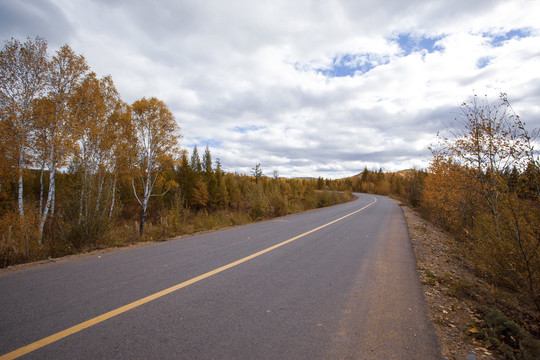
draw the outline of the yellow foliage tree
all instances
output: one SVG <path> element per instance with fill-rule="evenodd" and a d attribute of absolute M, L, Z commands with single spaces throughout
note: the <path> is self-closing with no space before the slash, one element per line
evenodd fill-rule
<path fill-rule="evenodd" d="M 78 132 L 76 119 L 79 108 L 73 105 L 72 99 L 81 83 L 82 79 L 89 68 L 83 56 L 75 54 L 68 45 L 64 45 L 56 53 L 49 65 L 49 85 L 50 89 L 47 98 L 40 102 L 40 120 L 39 129 L 41 142 L 37 150 L 42 159 L 46 162 L 49 172 L 49 186 L 47 200 L 43 209 L 40 209 L 41 218 L 40 225 L 40 233 L 42 234 L 45 223 L 50 215 L 54 215 L 55 207 L 56 172 L 58 168 L 65 165 L 69 157 L 73 153 Z"/>
<path fill-rule="evenodd" d="M 133 144 L 135 148 L 134 173 L 132 180 L 132 185 L 135 196 L 141 207 L 139 230 L 141 236 L 147 216 L 147 210 L 150 197 L 164 195 L 168 190 L 161 194 L 153 194 L 154 187 L 166 168 L 173 165 L 174 155 L 178 150 L 179 129 L 173 115 L 164 102 L 156 98 L 144 99 L 132 103 L 133 126 L 136 142 Z M 135 182 L 135 178 L 139 179 L 142 193 L 139 197 Z"/>
<path fill-rule="evenodd" d="M 48 69 L 47 44 L 44 39 L 38 37 L 34 40 L 28 39 L 23 43 L 13 38 L 7 42 L 0 52 L 0 114 L 1 124 L 0 128 L 2 157 L 0 165 L 2 174 L 9 174 L 11 169 L 15 169 L 18 185 L 18 204 L 20 216 L 24 215 L 23 196 L 23 170 L 29 165 L 31 158 L 34 127 L 33 108 L 36 99 L 43 95 L 46 89 Z"/>
<path fill-rule="evenodd" d="M 447 226 L 468 236 L 470 249 L 479 268 L 493 276 L 494 280 L 526 291 L 540 311 L 540 223 L 540 199 L 521 190 L 523 186 L 532 187 L 526 180 L 527 169 L 538 167 L 538 158 L 533 147 L 533 138 L 510 106 L 505 94 L 501 94 L 499 101 L 493 105 L 487 99 L 479 100 L 475 95 L 470 103 L 463 103 L 461 116 L 455 120 L 448 132 L 448 136 L 440 136 L 439 146 L 432 149 L 434 157 L 424 191 L 424 206 Z"/>

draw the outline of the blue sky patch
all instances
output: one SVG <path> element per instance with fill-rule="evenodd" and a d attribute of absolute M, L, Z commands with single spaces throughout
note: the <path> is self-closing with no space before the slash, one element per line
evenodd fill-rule
<path fill-rule="evenodd" d="M 329 77 L 354 77 L 357 73 L 364 74 L 376 67 L 383 64 L 387 64 L 390 60 L 379 56 L 371 54 L 346 54 L 344 55 L 333 57 L 332 63 L 329 68 L 319 69 L 315 69 L 320 73 Z"/>
<path fill-rule="evenodd" d="M 493 47 L 499 47 L 503 45 L 507 41 L 514 39 L 519 39 L 528 37 L 531 35 L 531 31 L 527 29 L 514 29 L 505 33 L 496 35 L 488 33 L 484 33 L 482 37 L 490 39 L 489 42 Z"/>
<path fill-rule="evenodd" d="M 483 69 L 484 68 L 490 64 L 493 57 L 488 56 L 484 56 L 484 57 L 479 58 L 476 63 L 476 67 L 479 69 Z"/>
<path fill-rule="evenodd" d="M 206 139 L 198 138 L 193 139 L 197 142 L 192 142 L 185 145 L 188 148 L 192 148 L 197 145 L 199 154 L 201 157 L 207 145 L 210 149 L 221 147 L 220 146 L 222 145 L 222 141 L 218 140 L 210 139 Z"/>
<path fill-rule="evenodd" d="M 263 129 L 267 128 L 265 127 L 267 126 L 263 126 L 249 125 L 251 126 L 247 126 L 241 127 L 242 126 L 237 126 L 232 129 L 233 131 L 242 133 L 246 133 L 250 131 L 255 131 Z"/>
<path fill-rule="evenodd" d="M 416 36 L 410 33 L 398 34 L 396 40 L 399 46 L 404 52 L 405 56 L 409 55 L 414 52 L 418 52 L 424 50 L 430 53 L 432 53 L 443 49 L 435 43 L 445 37 L 443 35 L 439 36 L 432 37 Z"/>

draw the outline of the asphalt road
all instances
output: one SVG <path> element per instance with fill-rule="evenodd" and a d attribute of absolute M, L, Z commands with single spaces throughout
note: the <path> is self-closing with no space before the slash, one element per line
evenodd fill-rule
<path fill-rule="evenodd" d="M 440 351 L 434 328 L 430 324 L 402 211 L 396 203 L 386 198 L 362 194 L 354 202 L 250 225 L 105 253 L 52 263 L 0 274 L 0 359 L 11 358 L 19 348 L 23 359 L 400 359 L 439 359 Z"/>

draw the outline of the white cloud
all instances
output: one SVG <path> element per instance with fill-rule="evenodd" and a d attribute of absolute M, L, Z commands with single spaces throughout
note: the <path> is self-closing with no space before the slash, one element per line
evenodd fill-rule
<path fill-rule="evenodd" d="M 537 24 L 540 8 L 538 1 L 403 1 L 399 0 L 343 1 L 121 1 L 87 1 L 56 0 L 48 2 L 0 2 L 3 18 L 14 18 L 18 21 L 2 21 L 0 32 L 2 38 L 44 35 L 53 48 L 67 42 L 78 52 L 85 55 L 91 67 L 101 75 L 111 74 L 123 98 L 129 103 L 143 96 L 157 96 L 169 105 L 181 126 L 186 147 L 210 145 L 214 159 L 219 157 L 226 170 L 248 172 L 258 161 L 269 175 L 275 168 L 283 176 L 308 176 L 341 177 L 360 172 L 364 166 L 389 170 L 425 166 L 429 158 L 427 147 L 443 124 L 457 114 L 459 104 L 474 92 L 496 97 L 499 91 L 506 91 L 525 121 L 532 127 L 540 127 L 540 85 L 538 71 L 540 59 L 540 28 Z M 528 36 L 508 39 L 494 47 L 491 39 L 517 29 L 526 29 Z M 400 38 L 417 42 L 407 51 L 400 48 Z M 351 76 L 335 77 L 339 66 Z"/>

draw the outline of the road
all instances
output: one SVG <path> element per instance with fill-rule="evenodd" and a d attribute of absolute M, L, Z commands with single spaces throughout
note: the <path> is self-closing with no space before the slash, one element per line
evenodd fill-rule
<path fill-rule="evenodd" d="M 359 199 L 349 203 L 244 226 L 68 260 L 0 273 L 0 360 L 22 355 L 22 359 L 388 359 L 439 359 L 440 351 L 434 328 L 430 324 L 402 211 L 395 201 L 382 197 L 359 194 Z"/>

